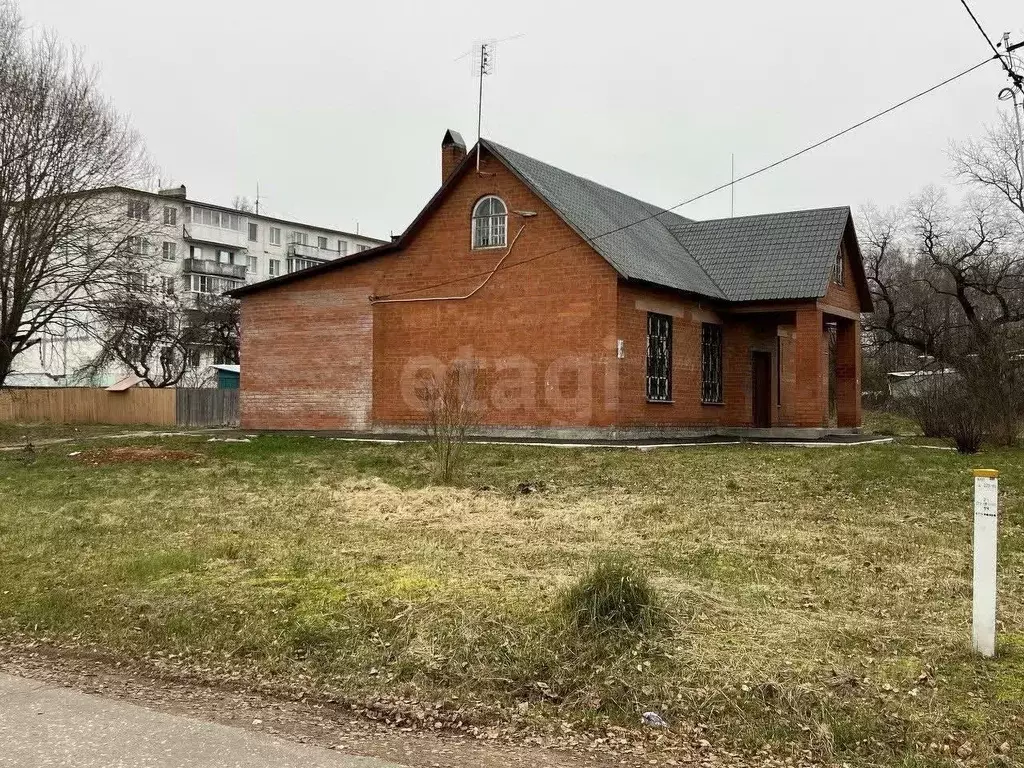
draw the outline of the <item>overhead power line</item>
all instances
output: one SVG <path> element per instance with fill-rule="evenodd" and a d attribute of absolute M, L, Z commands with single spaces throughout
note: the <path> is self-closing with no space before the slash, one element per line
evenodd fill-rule
<path fill-rule="evenodd" d="M 1002 58 L 997 54 L 936 84 L 821 140 L 807 146 L 780 159 L 721 185 L 669 207 L 611 230 L 589 237 L 585 237 L 585 242 L 590 243 L 671 212 L 742 182 L 763 174 L 831 142 L 949 84 L 972 73 L 991 61 Z M 490 274 L 493 270 L 482 270 L 432 284 L 390 294 L 376 298 L 381 300 L 429 290 Z M 578 242 L 571 245 L 565 246 L 502 266 L 493 272 L 507 270 L 551 256 L 578 246 Z"/>
<path fill-rule="evenodd" d="M 961 3 L 990 48 L 991 48 L 1010 78 L 1018 88 L 1024 87 L 1024 78 L 1015 71 L 1012 66 L 1012 59 L 1010 59 L 1010 52 L 1020 46 L 1007 46 L 1006 59 L 1002 55 L 987 33 L 974 13 L 966 0 L 960 0 Z"/>

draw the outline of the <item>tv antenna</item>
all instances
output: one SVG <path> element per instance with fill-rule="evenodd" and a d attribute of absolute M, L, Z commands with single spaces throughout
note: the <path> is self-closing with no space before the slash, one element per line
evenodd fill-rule
<path fill-rule="evenodd" d="M 496 40 L 488 40 L 474 44 L 472 74 L 479 79 L 478 108 L 477 152 L 476 163 L 477 173 L 480 173 L 480 158 L 481 154 L 480 143 L 482 128 L 482 111 L 483 83 L 485 77 L 494 74 L 496 65 Z"/>

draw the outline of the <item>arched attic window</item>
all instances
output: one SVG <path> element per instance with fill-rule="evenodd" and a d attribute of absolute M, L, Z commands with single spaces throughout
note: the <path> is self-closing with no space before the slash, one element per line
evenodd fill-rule
<path fill-rule="evenodd" d="M 478 201 L 473 210 L 472 219 L 472 248 L 477 249 L 482 248 L 505 247 L 507 240 L 507 208 L 503 201 L 496 196 L 486 196 Z"/>

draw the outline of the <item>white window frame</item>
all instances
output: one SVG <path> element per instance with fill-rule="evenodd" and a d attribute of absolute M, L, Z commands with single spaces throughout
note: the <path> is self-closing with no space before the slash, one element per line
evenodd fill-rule
<path fill-rule="evenodd" d="M 259 236 L 259 228 L 257 223 L 253 222 L 248 222 L 248 242 L 258 242 Z"/>
<path fill-rule="evenodd" d="M 164 206 L 164 225 L 176 226 L 177 220 L 177 209 L 171 206 Z"/>
<path fill-rule="evenodd" d="M 174 295 L 176 291 L 176 278 L 172 276 L 160 276 L 160 291 L 165 295 Z"/>
<path fill-rule="evenodd" d="M 177 260 L 176 243 L 172 241 L 164 241 L 162 244 L 162 260 L 166 262 L 174 262 Z"/>
<path fill-rule="evenodd" d="M 478 200 L 473 207 L 471 218 L 472 223 L 471 230 L 471 249 L 476 250 L 482 250 L 507 247 L 508 207 L 502 199 L 495 195 L 486 195 Z M 478 212 L 484 204 L 494 200 L 498 201 L 505 212 L 501 214 L 479 214 Z M 480 228 L 486 225 L 488 231 L 486 241 L 478 245 L 478 232 Z M 495 237 L 496 232 L 500 232 L 499 236 Z"/>
<path fill-rule="evenodd" d="M 281 246 L 281 229 L 277 227 L 270 227 L 270 244 Z"/>
<path fill-rule="evenodd" d="M 280 269 L 281 259 L 268 259 L 268 266 L 269 276 L 273 277 L 281 275 Z"/>

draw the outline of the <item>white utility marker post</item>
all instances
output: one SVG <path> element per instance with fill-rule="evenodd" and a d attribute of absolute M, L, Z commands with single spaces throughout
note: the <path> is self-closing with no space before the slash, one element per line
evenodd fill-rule
<path fill-rule="evenodd" d="M 974 472 L 975 484 L 974 520 L 973 630 L 972 641 L 975 651 L 986 657 L 995 656 L 997 567 L 998 495 L 998 470 L 978 469 Z"/>

